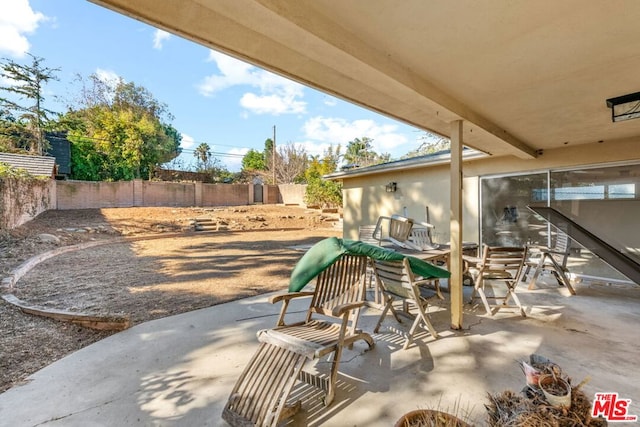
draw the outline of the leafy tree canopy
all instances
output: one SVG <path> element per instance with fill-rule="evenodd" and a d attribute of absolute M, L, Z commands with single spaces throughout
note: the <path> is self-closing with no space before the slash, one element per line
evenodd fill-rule
<path fill-rule="evenodd" d="M 431 154 L 450 149 L 450 143 L 449 139 L 431 133 L 425 132 L 420 138 L 421 143 L 417 149 L 411 151 L 401 158 L 409 158 L 421 156 Z"/>
<path fill-rule="evenodd" d="M 266 170 L 265 158 L 263 153 L 259 151 L 254 149 L 250 149 L 244 156 L 242 160 L 242 169 L 245 170 L 263 171 Z"/>
<path fill-rule="evenodd" d="M 59 127 L 68 130 L 68 138 L 71 142 L 72 178 L 86 180 L 127 180 L 137 178 L 151 178 L 156 166 L 169 161 L 180 154 L 181 135 L 169 122 L 173 117 L 168 113 L 166 105 L 156 100 L 148 90 L 133 83 L 126 83 L 121 79 L 109 82 L 103 80 L 92 74 L 87 81 L 79 77 L 81 88 L 75 103 L 79 108 L 70 107 L 59 121 Z"/>
<path fill-rule="evenodd" d="M 305 202 L 311 205 L 317 205 L 333 207 L 342 205 L 342 186 L 340 182 L 326 180 L 322 177 L 336 170 L 340 157 L 340 145 L 335 149 L 331 146 L 325 151 L 322 158 L 318 156 L 312 157 L 309 162 L 309 165 L 305 172 L 305 176 L 307 184 L 305 195 Z"/>
<path fill-rule="evenodd" d="M 390 154 L 386 153 L 381 155 L 375 152 L 372 145 L 373 139 L 366 137 L 356 138 L 348 143 L 344 157 L 344 159 L 348 166 L 352 165 L 355 166 L 364 167 L 386 162 L 390 161 Z"/>

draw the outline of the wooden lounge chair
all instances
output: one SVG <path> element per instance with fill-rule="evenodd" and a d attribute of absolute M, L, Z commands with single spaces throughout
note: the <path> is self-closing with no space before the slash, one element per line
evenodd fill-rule
<path fill-rule="evenodd" d="M 463 257 L 474 280 L 474 288 L 470 301 L 470 305 L 479 295 L 488 315 L 492 315 L 500 309 L 509 307 L 518 308 L 522 316 L 526 318 L 526 314 L 516 294 L 516 289 L 528 250 L 523 247 L 497 247 L 485 246 L 482 258 Z M 503 284 L 506 288 L 506 294 L 498 293 L 497 284 Z M 485 292 L 486 284 L 492 288 L 493 293 L 489 296 Z M 491 305 L 488 301 L 489 299 L 498 301 L 501 303 Z M 512 298 L 516 306 L 507 304 Z"/>
<path fill-rule="evenodd" d="M 324 404 L 329 405 L 335 397 L 335 387 L 343 346 L 350 346 L 358 340 L 364 340 L 370 348 L 375 344 L 371 336 L 357 328 L 359 312 L 364 303 L 366 256 L 344 255 L 316 277 L 315 290 L 306 292 L 294 292 L 270 297 L 270 303 L 283 302 L 276 327 L 258 332 L 258 338 L 262 343 L 236 384 L 223 411 L 223 418 L 233 426 L 274 426 L 284 419 L 293 415 L 300 406 L 299 401 L 291 405 L 287 400 L 296 381 L 300 380 L 325 391 Z M 284 321 L 290 301 L 300 297 L 310 297 L 310 305 L 303 321 L 288 324 Z M 308 362 L 331 355 L 331 369 L 329 375 L 313 374 L 304 370 L 303 366 Z"/>
<path fill-rule="evenodd" d="M 413 336 L 418 327 L 422 325 L 434 338 L 438 338 L 438 334 L 429 319 L 427 311 L 429 302 L 435 298 L 444 299 L 439 288 L 439 281 L 435 279 L 422 280 L 415 277 L 410 267 L 408 259 L 400 261 L 390 261 L 374 260 L 375 272 L 375 277 L 384 296 L 385 302 L 383 310 L 374 330 L 376 334 L 389 310 L 400 324 L 399 311 L 392 306 L 395 301 L 402 301 L 402 309 L 400 313 L 408 315 L 411 308 L 415 308 L 416 313 L 414 321 L 407 335 L 403 348 L 407 349 L 413 340 Z"/>
<path fill-rule="evenodd" d="M 527 289 L 531 290 L 535 288 L 536 281 L 541 273 L 546 271 L 551 272 L 560 286 L 565 286 L 573 296 L 576 292 L 572 286 L 568 276 L 567 261 L 570 254 L 570 247 L 571 241 L 566 233 L 560 231 L 556 234 L 554 246 L 552 248 L 540 246 L 529 246 L 529 259 L 525 262 L 526 267 L 522 276 L 522 281 L 525 281 L 532 267 L 534 272 Z"/>

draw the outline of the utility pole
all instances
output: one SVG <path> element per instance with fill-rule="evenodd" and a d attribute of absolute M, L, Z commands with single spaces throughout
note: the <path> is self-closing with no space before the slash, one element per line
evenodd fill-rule
<path fill-rule="evenodd" d="M 277 185 L 276 176 L 276 127 L 277 126 L 273 125 L 273 138 L 272 151 L 272 155 L 273 181 L 274 185 Z"/>

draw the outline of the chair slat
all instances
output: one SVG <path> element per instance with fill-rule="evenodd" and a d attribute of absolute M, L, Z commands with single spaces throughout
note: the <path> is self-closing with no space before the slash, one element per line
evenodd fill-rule
<path fill-rule="evenodd" d="M 385 305 L 374 330 L 377 333 L 387 313 L 391 311 L 398 320 L 393 307 L 394 301 L 398 300 L 403 302 L 403 306 L 407 303 L 413 305 L 417 310 L 414 322 L 405 338 L 404 349 L 408 348 L 413 339 L 413 335 L 419 325 L 423 324 L 434 338 L 438 338 L 438 334 L 428 318 L 427 309 L 429 301 L 433 298 L 440 297 L 439 286 L 438 282 L 434 280 L 434 288 L 433 292 L 427 290 L 423 291 L 416 281 L 409 264 L 406 258 L 401 261 L 390 261 L 374 260 L 374 269 L 376 280 L 377 280 L 385 298 Z"/>
<path fill-rule="evenodd" d="M 359 303 L 364 304 L 365 283 L 364 278 L 367 266 L 367 258 L 363 256 L 344 255 L 317 277 L 313 296 L 304 322 L 288 325 L 284 321 L 284 315 L 279 319 L 277 327 L 259 332 L 260 347 L 238 380 L 223 412 L 223 418 L 233 426 L 275 426 L 282 418 L 292 414 L 296 408 L 286 407 L 286 400 L 295 382 L 301 379 L 316 378 L 309 383 L 320 385 L 325 392 L 324 403 L 329 405 L 335 396 L 335 388 L 342 348 L 345 344 L 350 345 L 358 340 L 364 340 L 371 348 L 374 344 L 373 339 L 367 334 L 356 329 L 359 309 L 352 309 L 345 318 L 333 316 L 332 311 L 339 304 Z M 330 376 L 326 378 L 310 373 L 301 374 L 305 360 L 317 359 L 333 352 Z M 289 305 L 282 305 L 284 314 Z M 319 313 L 323 318 L 315 318 Z"/>
<path fill-rule="evenodd" d="M 471 304 L 475 300 L 476 296 L 480 297 L 488 315 L 494 315 L 494 309 L 498 310 L 502 308 L 509 307 L 508 303 L 510 299 L 513 299 L 522 316 L 525 318 L 526 314 L 516 294 L 516 288 L 526 259 L 527 249 L 523 247 L 499 247 L 485 246 L 482 257 L 479 262 L 475 265 L 470 266 L 470 271 L 475 274 L 474 290 L 469 301 Z M 506 293 L 502 294 L 496 294 L 496 281 L 506 287 Z M 485 292 L 485 285 L 489 285 L 494 289 L 494 294 L 489 296 Z M 492 305 L 488 303 L 489 299 L 496 300 L 500 303 Z"/>

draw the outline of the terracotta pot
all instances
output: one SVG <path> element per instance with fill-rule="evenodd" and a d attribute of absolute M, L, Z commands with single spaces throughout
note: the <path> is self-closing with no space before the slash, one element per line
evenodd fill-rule
<path fill-rule="evenodd" d="M 402 416 L 396 423 L 394 427 L 430 426 L 433 427 L 471 427 L 471 425 L 448 413 L 434 410 L 421 409 L 412 411 Z"/>

